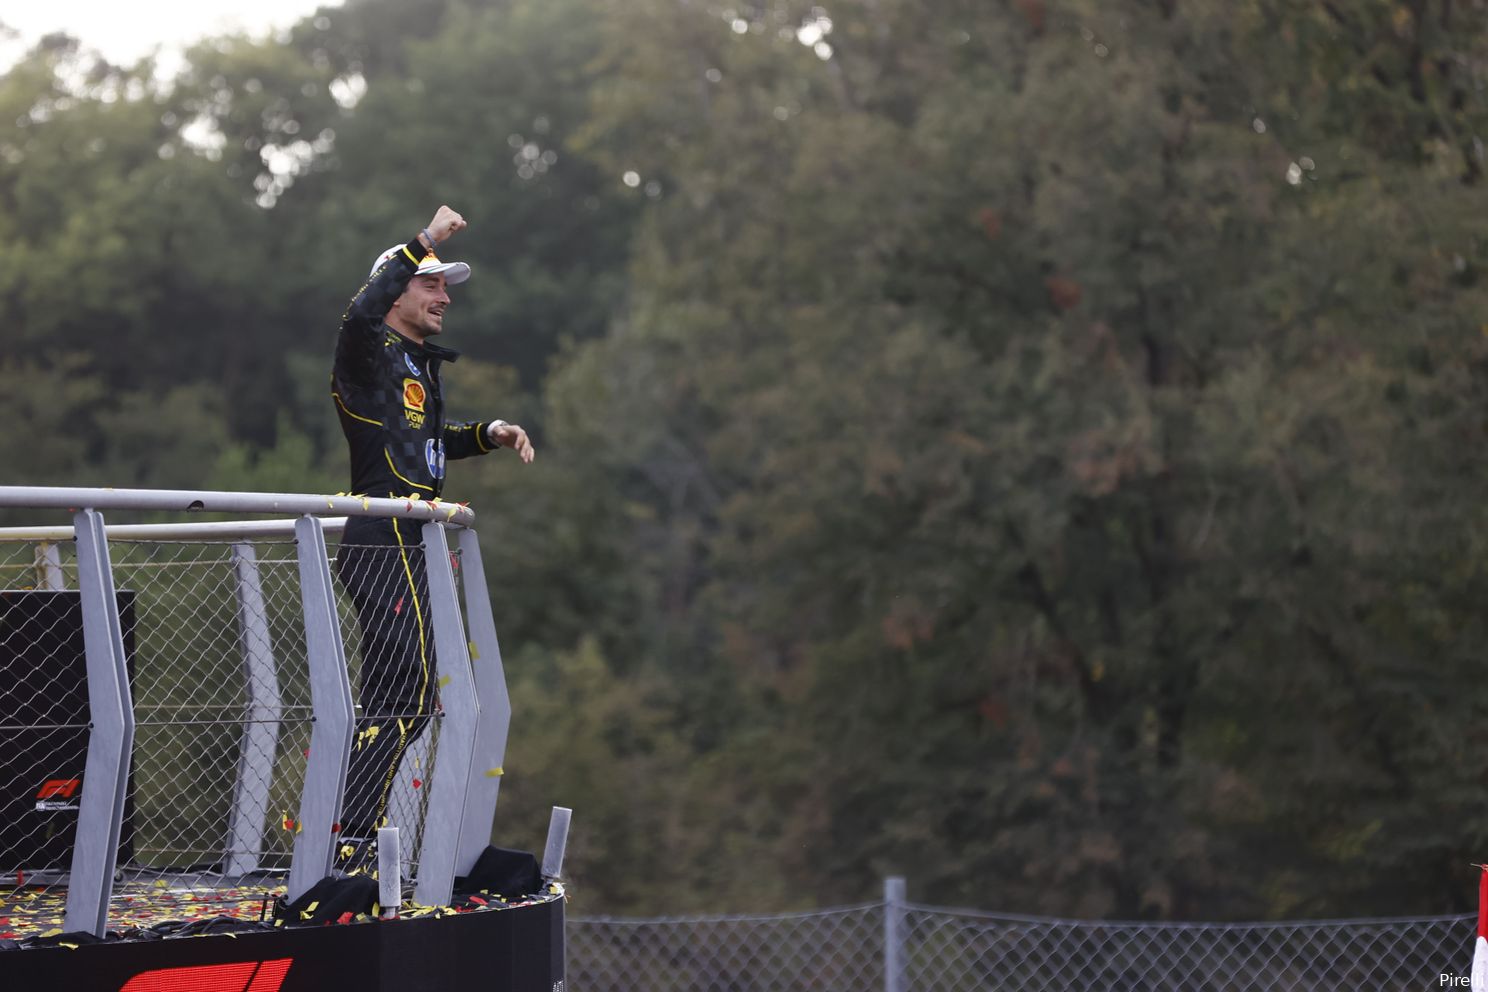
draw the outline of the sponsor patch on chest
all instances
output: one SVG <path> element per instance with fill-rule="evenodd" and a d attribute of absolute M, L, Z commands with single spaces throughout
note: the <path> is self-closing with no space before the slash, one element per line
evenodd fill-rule
<path fill-rule="evenodd" d="M 403 383 L 403 404 L 406 409 L 421 413 L 425 411 L 426 393 L 424 385 L 416 379 L 404 378 Z"/>
<path fill-rule="evenodd" d="M 425 414 L 426 391 L 423 384 L 415 379 L 405 378 L 403 382 L 403 413 L 408 425 L 416 429 L 420 429 L 424 426 Z"/>

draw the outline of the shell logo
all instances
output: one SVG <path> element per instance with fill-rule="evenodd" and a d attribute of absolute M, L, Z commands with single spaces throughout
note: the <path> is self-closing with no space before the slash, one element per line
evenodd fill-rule
<path fill-rule="evenodd" d="M 403 381 L 403 405 L 408 409 L 420 412 L 424 412 L 426 394 L 424 386 L 416 380 L 406 377 Z"/>

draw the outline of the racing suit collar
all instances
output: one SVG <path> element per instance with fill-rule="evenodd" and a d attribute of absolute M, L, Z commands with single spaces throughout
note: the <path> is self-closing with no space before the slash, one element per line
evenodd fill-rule
<path fill-rule="evenodd" d="M 454 362 L 460 357 L 460 352 L 426 341 L 422 345 L 403 336 L 402 343 L 405 350 L 416 357 L 422 356 L 431 359 L 437 359 L 443 362 Z"/>

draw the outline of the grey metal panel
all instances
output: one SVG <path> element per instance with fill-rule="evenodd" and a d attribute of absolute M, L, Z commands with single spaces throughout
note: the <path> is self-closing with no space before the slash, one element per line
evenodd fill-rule
<path fill-rule="evenodd" d="M 0 506 L 68 509 L 83 506 L 100 510 L 115 509 L 252 513 L 288 513 L 319 516 L 342 515 L 434 520 L 466 526 L 474 520 L 474 512 L 456 503 L 420 500 L 301 494 L 59 487 L 0 486 Z"/>
<path fill-rule="evenodd" d="M 455 582 L 443 526 L 432 522 L 422 527 L 429 600 L 435 644 L 440 704 L 443 716 L 436 759 L 429 784 L 430 793 L 419 857 L 415 901 L 423 905 L 445 905 L 450 902 L 456 870 L 456 854 L 470 786 L 473 750 L 479 709 Z"/>
<path fill-rule="evenodd" d="M 84 509 L 74 516 L 85 645 L 90 732 L 64 922 L 64 929 L 86 931 L 102 938 L 105 932 L 127 789 L 134 720 L 118 606 L 102 518 L 94 509 Z"/>
<path fill-rule="evenodd" d="M 247 698 L 247 718 L 240 740 L 240 750 L 225 849 L 224 872 L 232 877 L 258 869 L 275 759 L 282 705 L 256 554 L 252 544 L 242 543 L 233 545 L 239 630 Z"/>
<path fill-rule="evenodd" d="M 65 582 L 61 564 L 60 552 L 55 542 L 73 539 L 74 531 L 69 528 L 59 528 L 60 533 L 55 538 L 38 543 L 34 551 L 34 559 L 37 572 L 37 584 L 39 588 L 55 591 L 65 590 Z"/>
<path fill-rule="evenodd" d="M 490 840 L 504 762 L 511 716 L 511 706 L 477 535 L 474 530 L 462 530 L 459 536 L 466 613 L 471 637 L 471 652 L 480 716 L 476 734 L 470 793 L 458 848 L 457 874 L 467 874 Z"/>
<path fill-rule="evenodd" d="M 314 722 L 295 834 L 293 858 L 287 886 L 287 897 L 293 901 L 330 872 L 337 838 L 335 834 L 348 772 L 354 714 L 350 682 L 345 658 L 323 530 L 320 521 L 308 514 L 296 523 L 299 569 Z"/>

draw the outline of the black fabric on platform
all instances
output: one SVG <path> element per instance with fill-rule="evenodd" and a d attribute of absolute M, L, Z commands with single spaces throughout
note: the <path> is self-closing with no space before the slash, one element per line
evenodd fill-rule
<path fill-rule="evenodd" d="M 106 938 L 101 938 L 88 931 L 69 931 L 48 936 L 44 936 L 26 939 L 23 943 L 27 947 L 51 947 L 69 944 L 76 945 L 85 945 L 103 943 Z"/>
<path fill-rule="evenodd" d="M 488 846 L 477 859 L 469 875 L 456 877 L 453 891 L 463 894 L 487 892 L 509 899 L 536 893 L 542 885 L 537 860 L 532 853 Z"/>
<path fill-rule="evenodd" d="M 247 920 L 220 914 L 214 917 L 185 921 L 168 921 L 151 927 L 132 930 L 123 934 L 127 939 L 149 940 L 170 937 L 231 933 L 249 933 L 271 929 L 270 924 L 256 920 Z"/>
<path fill-rule="evenodd" d="M 287 902 L 281 897 L 275 900 L 273 915 L 276 920 L 284 920 L 287 925 L 318 925 L 338 921 L 344 913 L 370 914 L 378 895 L 378 882 L 368 875 L 333 876 L 323 878 L 293 902 Z"/>

